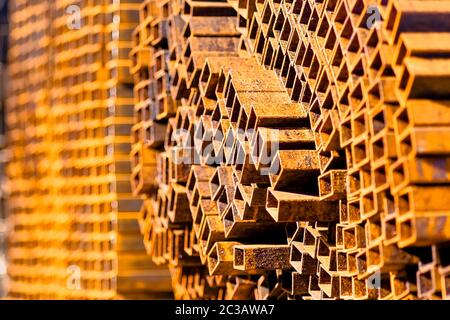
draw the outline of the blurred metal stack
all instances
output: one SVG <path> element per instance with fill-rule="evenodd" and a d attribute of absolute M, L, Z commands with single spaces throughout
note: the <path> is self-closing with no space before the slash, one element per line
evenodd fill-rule
<path fill-rule="evenodd" d="M 176 298 L 233 299 L 434 299 L 449 298 L 449 236 L 447 195 L 450 191 L 447 161 L 449 144 L 446 138 L 448 122 L 449 74 L 449 35 L 450 1 L 379 1 L 376 6 L 365 0 L 325 0 L 171 1 L 144 1 L 140 10 L 140 23 L 134 34 L 134 46 L 131 56 L 135 87 L 135 118 L 132 153 L 134 192 L 146 197 L 141 213 L 141 229 L 148 252 L 156 263 L 170 265 Z"/>
<path fill-rule="evenodd" d="M 8 255 L 9 297 L 17 298 L 59 297 L 55 288 L 61 286 L 65 278 L 63 236 L 65 229 L 64 220 L 53 214 L 51 191 L 56 183 L 51 178 L 52 170 L 49 145 L 50 125 L 48 115 L 50 111 L 49 91 L 50 39 L 51 15 L 50 3 L 46 1 L 9 1 L 10 9 L 10 45 L 8 55 L 9 90 L 7 96 L 6 114 L 8 150 L 11 157 L 6 170 L 10 183 L 10 191 L 8 219 L 10 223 L 8 238 Z"/>
<path fill-rule="evenodd" d="M 8 255 L 9 295 L 13 298 L 141 298 L 168 297 L 170 282 L 176 299 L 450 299 L 449 171 L 450 137 L 450 0 L 382 0 L 373 4 L 367 0 L 148 0 L 144 1 L 84 0 L 11 0 L 10 89 L 7 96 L 9 207 L 9 240 Z"/>
<path fill-rule="evenodd" d="M 129 71 L 131 64 L 129 56 L 132 45 L 132 34 L 139 20 L 139 8 L 141 1 L 133 0 L 126 0 L 110 5 L 109 19 L 107 29 L 112 41 L 107 41 L 107 49 L 111 54 L 106 63 L 110 79 L 108 83 L 109 92 L 108 109 L 110 114 L 107 120 L 108 135 L 114 136 L 114 165 L 108 169 L 115 174 L 115 183 L 114 190 L 117 202 L 118 234 L 117 242 L 118 266 L 117 291 L 120 297 L 137 299 L 146 298 L 164 298 L 171 297 L 170 282 L 170 274 L 163 268 L 157 267 L 146 254 L 138 223 L 141 208 L 142 200 L 133 194 L 130 182 L 131 169 L 129 155 L 131 148 L 130 134 L 133 123 L 133 79 Z"/>
<path fill-rule="evenodd" d="M 155 268 L 147 256 L 140 236 L 137 218 L 142 200 L 132 195 L 129 182 L 130 170 L 130 133 L 132 122 L 132 79 L 128 72 L 129 67 L 128 52 L 131 46 L 131 34 L 138 21 L 138 1 L 14 1 L 11 14 L 12 26 L 11 72 L 13 89 L 8 107 L 10 144 L 15 157 L 9 167 L 12 182 L 11 226 L 15 231 L 11 233 L 10 263 L 8 271 L 11 276 L 10 296 L 21 298 L 49 298 L 92 299 L 167 297 L 171 285 L 168 271 Z M 25 67 L 35 68 L 42 62 L 41 74 Z M 37 153 L 35 166 L 28 158 Z M 36 88 L 42 90 L 35 94 L 31 91 Z M 32 168 L 35 172 L 21 172 Z M 36 179 L 36 185 L 29 185 Z"/>
<path fill-rule="evenodd" d="M 6 248 L 7 226 L 6 221 L 7 207 L 6 209 L 8 191 L 5 173 L 5 165 L 7 161 L 7 152 L 5 149 L 5 144 L 6 140 L 5 135 L 5 103 L 7 79 L 7 72 L 6 67 L 7 59 L 8 33 L 8 3 L 5 1 L 0 2 L 0 298 L 4 297 L 6 293 L 5 287 L 6 283 Z"/>

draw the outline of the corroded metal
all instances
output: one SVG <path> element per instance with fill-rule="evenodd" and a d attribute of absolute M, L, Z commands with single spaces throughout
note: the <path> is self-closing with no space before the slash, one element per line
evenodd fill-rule
<path fill-rule="evenodd" d="M 12 159 L 8 175 L 18 183 L 11 186 L 17 225 L 46 240 L 48 252 L 61 253 L 60 239 L 75 249 L 67 251 L 72 262 L 89 264 L 102 261 L 96 254 L 89 258 L 80 247 L 100 247 L 108 258 L 104 265 L 112 265 L 100 283 L 93 271 L 85 280 L 89 297 L 112 297 L 116 247 L 119 253 L 118 282 L 132 273 L 120 267 L 134 265 L 133 258 L 160 266 L 168 265 L 176 299 L 450 299 L 447 243 L 450 239 L 448 194 L 450 165 L 449 62 L 450 2 L 394 0 L 376 2 L 379 21 L 372 21 L 370 1 L 249 0 L 245 1 L 148 0 L 100 6 L 107 22 L 105 26 L 95 19 L 95 10 L 85 10 L 89 37 L 76 30 L 65 31 L 63 17 L 50 20 L 45 12 L 53 12 L 46 1 L 34 6 L 38 15 L 22 33 L 12 28 L 12 60 L 26 57 L 38 64 L 34 73 L 14 61 L 11 66 L 13 82 L 8 120 Z M 51 39 L 55 49 L 33 58 L 21 40 L 35 27 L 44 28 L 42 43 Z M 66 258 L 57 254 L 46 257 L 54 260 L 54 278 L 61 286 Z M 13 282 L 13 296 L 35 297 L 39 284 L 32 284 L 28 293 L 20 293 L 22 286 Z M 11 234 L 12 244 L 30 241 L 20 227 Z M 62 238 L 54 239 L 41 231 L 43 226 L 53 225 Z M 150 258 L 134 251 L 138 246 L 137 227 Z M 28 73 L 33 82 L 28 92 L 19 81 Z M 22 248 L 13 246 L 9 255 L 20 258 Z M 109 21 L 110 14 L 120 14 L 120 24 Z M 50 79 L 46 81 L 44 65 L 52 65 Z M 92 40 L 101 34 L 104 48 Z M 23 2 L 18 0 L 17 12 L 25 12 Z M 117 220 L 119 232 L 106 223 Z M 11 269 L 11 273 L 20 277 L 20 270 Z M 60 297 L 49 292 L 41 297 Z M 60 195 L 59 202 L 46 201 Z M 71 47 L 75 38 L 80 47 Z"/>

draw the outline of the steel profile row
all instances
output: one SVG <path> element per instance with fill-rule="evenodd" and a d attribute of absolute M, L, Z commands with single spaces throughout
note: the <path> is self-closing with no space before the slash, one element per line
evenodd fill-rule
<path fill-rule="evenodd" d="M 447 272 L 448 210 L 445 200 L 448 189 L 447 156 L 448 43 L 448 23 L 436 25 L 430 21 L 449 16 L 448 3 L 394 0 L 376 4 L 381 20 L 370 23 L 371 2 L 365 1 L 254 0 L 246 1 L 150 1 L 141 4 L 139 25 L 136 29 L 131 68 L 135 82 L 135 123 L 133 127 L 133 172 L 147 183 L 135 183 L 134 192 L 147 198 L 141 212 L 141 227 L 148 252 L 156 263 L 170 265 L 176 298 L 233 299 L 387 299 L 448 298 Z M 159 34 L 158 41 L 149 40 L 148 34 Z M 163 22 L 166 28 L 155 27 Z"/>
<path fill-rule="evenodd" d="M 131 64 L 128 54 L 132 46 L 132 33 L 139 20 L 139 1 L 13 1 L 11 5 L 11 49 L 9 53 L 11 88 L 8 94 L 7 116 L 9 147 L 12 158 L 8 166 L 8 175 L 11 180 L 10 225 L 8 256 L 9 294 L 10 298 L 81 299 L 146 298 L 157 295 L 170 296 L 170 277 L 168 272 L 155 266 L 146 254 L 139 231 L 138 219 L 142 201 L 133 195 L 130 184 L 131 169 L 129 155 L 131 149 L 130 133 L 133 122 L 133 79 L 128 71 Z"/>
<path fill-rule="evenodd" d="M 6 178 L 5 166 L 8 161 L 8 155 L 6 147 L 6 109 L 5 104 L 7 95 L 6 91 L 8 80 L 6 67 L 8 46 L 7 45 L 8 13 L 8 6 L 6 3 L 0 11 L 0 30 L 2 33 L 0 40 L 0 96 L 0 271 L 0 298 L 6 296 L 7 272 L 6 273 L 7 257 L 7 231 L 8 233 L 7 219 L 8 182 Z"/>
<path fill-rule="evenodd" d="M 71 1 L 15 0 L 11 2 L 10 88 L 7 98 L 6 118 L 9 161 L 7 166 L 10 224 L 8 256 L 9 295 L 13 298 L 146 298 L 161 294 L 167 297 L 170 285 L 176 299 L 450 299 L 449 206 L 449 122 L 450 1 L 387 0 L 374 3 L 366 0 L 221 0 L 209 1 L 183 0 Z M 78 10 L 68 18 L 67 7 Z"/>

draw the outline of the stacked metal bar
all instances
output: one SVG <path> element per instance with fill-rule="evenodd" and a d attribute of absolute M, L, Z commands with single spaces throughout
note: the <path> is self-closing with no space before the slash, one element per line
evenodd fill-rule
<path fill-rule="evenodd" d="M 9 176 L 12 181 L 11 219 L 12 225 L 9 272 L 11 280 L 10 296 L 21 298 L 63 298 L 75 299 L 146 298 L 161 294 L 166 297 L 170 288 L 170 279 L 167 271 L 155 268 L 145 253 L 137 221 L 141 200 L 132 195 L 129 180 L 131 171 L 129 158 L 130 146 L 129 134 L 133 120 L 132 79 L 128 72 L 129 67 L 128 52 L 131 46 L 131 34 L 137 23 L 139 1 L 87 1 L 14 1 L 11 14 L 12 25 L 11 72 L 13 90 L 10 94 L 8 109 L 9 136 L 13 159 L 9 167 Z"/>
<path fill-rule="evenodd" d="M 11 182 L 9 253 L 10 297 L 20 298 L 144 298 L 167 292 L 169 278 L 162 266 L 168 263 L 176 299 L 450 299 L 449 207 L 445 198 L 449 194 L 448 139 L 450 89 L 450 1 L 386 0 L 373 5 L 367 0 L 218 0 L 78 1 L 14 0 L 11 4 L 10 90 L 7 103 L 8 142 L 11 159 L 6 172 Z M 137 233 L 140 228 L 145 244 Z"/>
<path fill-rule="evenodd" d="M 132 131 L 133 189 L 146 198 L 141 211 L 141 228 L 148 252 L 157 264 L 169 264 L 176 298 L 233 299 L 384 299 L 449 298 L 449 232 L 446 196 L 449 191 L 447 156 L 449 145 L 444 137 L 447 133 L 450 87 L 448 36 L 450 11 L 450 1 L 380 0 L 376 6 L 365 0 L 340 0 L 150 1 L 141 4 L 139 25 L 134 34 L 134 47 L 130 56 L 135 84 L 135 124 Z"/>
<path fill-rule="evenodd" d="M 109 92 L 108 106 L 109 114 L 106 121 L 108 135 L 114 137 L 114 141 L 110 146 L 114 153 L 114 160 L 113 167 L 108 171 L 115 174 L 114 189 L 117 207 L 112 206 L 117 213 L 117 245 L 116 249 L 118 256 L 117 293 L 124 298 L 159 298 L 170 297 L 170 276 L 167 270 L 155 266 L 146 254 L 144 245 L 140 234 L 138 221 L 142 200 L 132 194 L 130 182 L 131 169 L 129 155 L 131 149 L 130 134 L 133 121 L 133 80 L 129 72 L 130 64 L 129 55 L 132 45 L 132 33 L 138 22 L 140 1 L 134 0 L 128 0 L 117 2 L 111 2 L 107 10 L 107 19 L 106 26 L 108 34 L 111 38 L 107 42 L 106 48 L 111 54 L 108 58 L 106 64 L 109 74 L 108 88 Z"/>
<path fill-rule="evenodd" d="M 7 230 L 6 217 L 7 219 L 6 205 L 8 189 L 5 174 L 5 165 L 7 161 L 7 155 L 5 143 L 6 142 L 5 133 L 5 103 L 7 79 L 7 74 L 6 65 L 7 61 L 8 27 L 8 3 L 5 2 L 0 5 L 0 298 L 4 297 L 6 293 L 5 287 L 6 281 L 6 246 Z"/>
<path fill-rule="evenodd" d="M 49 50 L 51 17 L 50 3 L 46 1 L 11 1 L 10 6 L 10 49 L 8 53 L 9 59 L 9 91 L 7 97 L 7 128 L 8 150 L 11 157 L 6 170 L 8 178 L 15 183 L 10 184 L 9 217 L 11 224 L 8 236 L 8 257 L 9 295 L 14 298 L 58 297 L 45 289 L 45 283 L 52 282 L 56 288 L 64 281 L 65 271 L 62 266 L 64 259 L 64 250 L 60 239 L 65 229 L 63 220 L 52 214 L 53 210 L 50 193 L 53 183 L 49 183 L 51 168 L 48 161 L 51 148 L 47 148 L 48 141 L 45 137 L 50 134 L 46 115 L 50 112 L 48 91 L 50 54 Z M 31 43 L 40 45 L 40 51 L 35 48 Z M 48 232 L 50 224 L 52 232 Z"/>

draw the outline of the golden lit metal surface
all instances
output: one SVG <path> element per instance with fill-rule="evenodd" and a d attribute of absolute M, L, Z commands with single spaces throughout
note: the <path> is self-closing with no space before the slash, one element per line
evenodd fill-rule
<path fill-rule="evenodd" d="M 379 2 L 339 0 L 287 0 L 207 1 L 185 0 L 72 1 L 14 0 L 11 9 L 10 91 L 8 95 L 8 132 L 11 223 L 9 257 L 10 297 L 15 298 L 149 298 L 168 294 L 171 284 L 176 299 L 450 299 L 450 267 L 449 184 L 450 62 L 449 33 L 450 2 L 391 0 Z"/>
<path fill-rule="evenodd" d="M 130 64 L 131 34 L 138 21 L 139 2 L 133 1 L 108 1 L 99 3 L 94 1 L 13 1 L 11 12 L 11 27 L 10 73 L 12 89 L 9 94 L 8 117 L 10 150 L 14 157 L 8 167 L 12 187 L 10 205 L 11 227 L 9 255 L 10 298 L 79 299 L 141 298 L 170 295 L 170 278 L 168 272 L 154 266 L 145 254 L 137 220 L 142 200 L 132 194 L 129 179 L 131 172 L 129 154 L 131 148 L 129 135 L 133 121 L 132 79 L 128 71 Z"/>
<path fill-rule="evenodd" d="M 142 210 L 141 227 L 148 252 L 156 263 L 170 265 L 176 298 L 253 299 L 277 298 L 294 299 L 387 299 L 448 298 L 446 279 L 448 229 L 446 195 L 448 191 L 447 142 L 448 55 L 448 43 L 438 40 L 448 36 L 447 25 L 424 24 L 416 31 L 414 21 L 438 18 L 436 10 L 449 17 L 448 3 L 389 1 L 378 4 L 379 24 L 369 26 L 371 4 L 366 1 L 280 1 L 266 0 L 214 2 L 186 1 L 145 1 L 140 7 L 140 24 L 135 30 L 131 69 L 135 80 L 135 123 L 133 127 L 134 190 L 148 199 Z M 428 34 L 431 45 L 422 45 Z"/>

